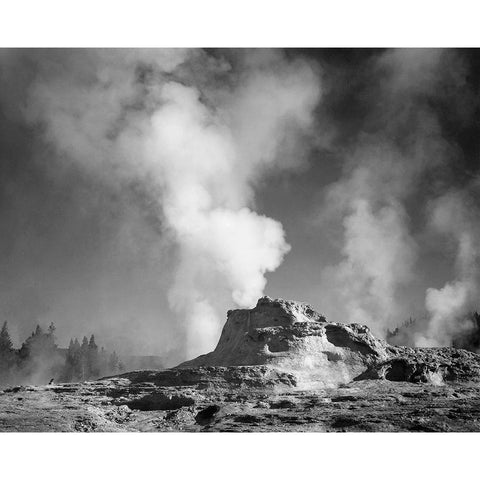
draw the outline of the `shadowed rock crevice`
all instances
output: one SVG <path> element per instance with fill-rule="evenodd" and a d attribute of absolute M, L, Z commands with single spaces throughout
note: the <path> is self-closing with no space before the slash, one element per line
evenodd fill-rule
<path fill-rule="evenodd" d="M 217 405 L 211 405 L 197 413 L 195 417 L 195 421 L 200 425 L 208 425 L 215 421 L 216 416 L 217 416 L 221 409 L 221 407 Z"/>
<path fill-rule="evenodd" d="M 337 347 L 344 348 L 361 353 L 365 355 L 369 355 L 378 356 L 378 352 L 374 346 L 370 346 L 369 343 L 370 339 L 368 335 L 369 331 L 368 327 L 353 324 L 349 326 L 350 328 L 355 327 L 355 330 L 351 330 L 344 325 L 332 324 L 327 324 L 325 327 L 325 333 L 328 341 Z"/>
<path fill-rule="evenodd" d="M 127 403 L 127 406 L 131 409 L 146 411 L 161 410 L 175 410 L 187 406 L 192 406 L 195 402 L 193 398 L 175 395 L 169 396 L 163 393 L 154 393 L 134 400 Z"/>

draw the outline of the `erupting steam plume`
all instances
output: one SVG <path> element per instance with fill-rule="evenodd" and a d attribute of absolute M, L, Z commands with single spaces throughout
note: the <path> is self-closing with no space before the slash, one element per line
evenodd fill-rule
<path fill-rule="evenodd" d="M 183 318 L 187 335 L 187 354 L 191 356 L 204 352 L 214 345 L 223 322 L 219 316 L 233 300 L 239 306 L 250 307 L 263 292 L 266 282 L 265 274 L 276 269 L 289 249 L 281 223 L 254 211 L 254 184 L 270 168 L 288 168 L 296 163 L 297 133 L 309 131 L 312 121 L 312 112 L 320 95 L 318 77 L 305 60 L 288 61 L 281 53 L 261 52 L 244 52 L 229 60 L 201 52 L 167 51 L 80 52 L 56 55 L 43 63 L 30 91 L 28 116 L 45 127 L 45 134 L 65 160 L 77 162 L 87 172 L 118 188 L 136 183 L 154 204 L 175 248 L 173 254 L 177 260 L 168 297 L 171 309 Z M 292 153 L 291 158 L 285 158 L 282 152 Z"/>
<path fill-rule="evenodd" d="M 0 291 L 0 316 L 8 321 L 16 345 L 38 324 L 57 324 L 63 346 L 73 336 L 90 332 L 121 354 L 159 354 L 169 366 L 210 350 L 218 340 L 226 309 L 253 306 L 263 293 L 310 303 L 332 321 L 367 324 L 380 337 L 414 318 L 395 340 L 412 345 L 447 345 L 469 327 L 468 313 L 479 308 L 478 104 L 478 66 L 475 54 L 461 50 L 200 50 L 137 49 L 133 50 L 25 50 L 0 52 L 0 120 L 7 130 L 0 138 L 0 215 L 5 234 L 0 238 L 0 267 L 4 273 Z"/>

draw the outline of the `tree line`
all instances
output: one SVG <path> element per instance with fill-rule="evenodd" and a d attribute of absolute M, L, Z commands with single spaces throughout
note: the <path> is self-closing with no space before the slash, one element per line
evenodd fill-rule
<path fill-rule="evenodd" d="M 460 323 L 464 326 L 451 334 L 451 346 L 455 348 L 459 348 L 471 351 L 476 353 L 480 352 L 480 313 L 477 311 L 472 311 L 465 316 Z M 387 330 L 386 335 L 386 341 L 391 344 L 398 345 L 415 346 L 413 343 L 413 334 L 417 332 L 421 332 L 428 321 L 426 317 L 418 319 L 410 317 L 406 322 L 392 330 Z"/>
<path fill-rule="evenodd" d="M 115 351 L 109 353 L 102 347 L 97 346 L 93 333 L 89 340 L 85 335 L 80 343 L 77 338 L 72 338 L 67 349 L 60 349 L 56 343 L 55 326 L 52 322 L 46 331 L 39 325 L 23 343 L 19 349 L 15 349 L 9 333 L 7 322 L 4 322 L 0 332 L 0 385 L 29 383 L 40 384 L 48 383 L 52 379 L 56 382 L 69 382 L 90 380 L 105 376 L 117 374 L 124 370 L 124 366 Z"/>

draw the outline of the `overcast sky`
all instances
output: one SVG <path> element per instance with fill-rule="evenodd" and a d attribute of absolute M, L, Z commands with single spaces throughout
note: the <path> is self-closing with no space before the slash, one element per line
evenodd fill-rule
<path fill-rule="evenodd" d="M 229 308 L 252 307 L 261 294 L 308 302 L 332 321 L 367 323 L 379 336 L 414 315 L 426 319 L 415 340 L 418 345 L 447 345 L 457 318 L 478 305 L 480 146 L 478 105 L 480 64 L 477 50 L 275 50 L 271 51 L 217 50 L 0 50 L 0 320 L 7 320 L 15 342 L 23 340 L 37 324 L 55 322 L 61 345 L 73 336 L 95 333 L 102 344 L 127 353 L 167 355 L 171 364 L 213 348 Z"/>

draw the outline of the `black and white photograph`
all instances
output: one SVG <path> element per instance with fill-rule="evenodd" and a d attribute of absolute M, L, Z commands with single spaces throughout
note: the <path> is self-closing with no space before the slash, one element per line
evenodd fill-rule
<path fill-rule="evenodd" d="M 8 50 L 1 51 L 1 224 L 2 299 L 0 429 L 4 431 L 470 431 L 480 430 L 480 287 L 479 58 L 478 51 L 427 49 L 256 49 Z"/>
<path fill-rule="evenodd" d="M 46 432 L 109 433 L 190 433 L 199 444 L 209 431 L 220 433 L 220 442 L 228 442 L 228 433 L 312 433 L 339 438 L 333 433 L 441 433 L 446 442 L 450 433 L 480 432 L 480 49 L 446 45 L 429 47 L 370 45 L 276 46 L 127 46 L 122 46 L 0 45 L 0 434 Z"/>

